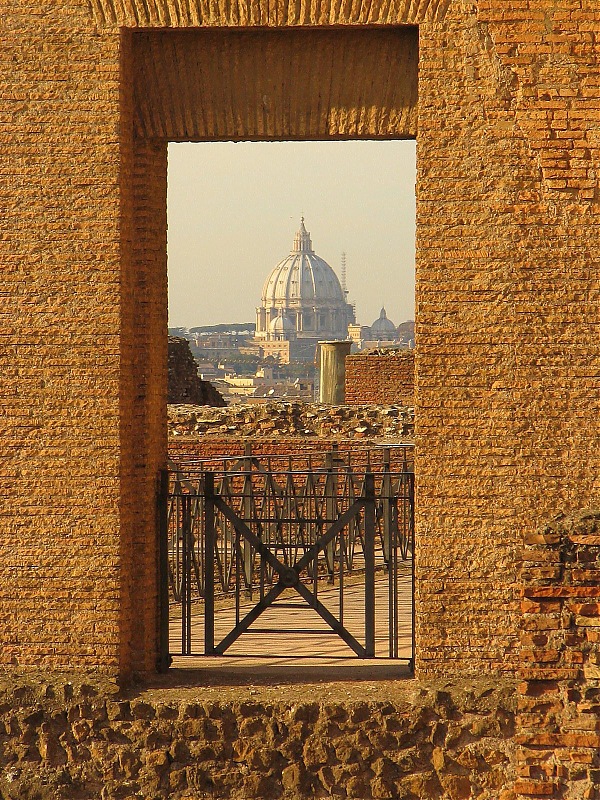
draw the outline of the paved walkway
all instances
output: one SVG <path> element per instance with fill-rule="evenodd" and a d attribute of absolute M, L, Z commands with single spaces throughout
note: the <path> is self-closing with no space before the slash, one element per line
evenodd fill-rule
<path fill-rule="evenodd" d="M 327 624 L 294 590 L 288 590 L 254 622 L 249 631 L 241 636 L 228 650 L 225 656 L 202 657 L 204 628 L 203 610 L 200 603 L 192 620 L 192 644 L 195 655 L 187 657 L 175 656 L 173 666 L 177 668 L 245 669 L 278 667 L 309 668 L 319 669 L 326 666 L 364 667 L 373 660 L 360 659 Z M 398 580 L 398 640 L 399 658 L 406 660 L 411 657 L 412 625 L 411 566 L 409 562 L 400 565 Z M 382 576 L 376 580 L 376 661 L 380 666 L 389 654 L 388 631 L 388 579 Z M 364 587 L 358 583 L 345 587 L 343 624 L 362 643 L 364 639 Z M 215 611 L 215 641 L 219 641 L 235 626 L 235 609 L 228 607 Z M 171 610 L 170 640 L 172 653 L 181 652 L 181 617 L 179 608 L 174 605 Z M 339 619 L 339 591 L 325 586 L 319 590 L 318 598 Z M 246 601 L 241 611 L 241 618 L 253 607 L 253 603 Z M 282 607 L 277 603 L 294 604 L 294 608 Z M 398 662 L 386 662 L 390 667 Z"/>

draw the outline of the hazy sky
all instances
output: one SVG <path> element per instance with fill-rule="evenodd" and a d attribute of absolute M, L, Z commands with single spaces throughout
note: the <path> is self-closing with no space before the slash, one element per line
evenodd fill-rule
<path fill-rule="evenodd" d="M 289 254 L 302 213 L 316 253 L 330 264 L 341 278 L 341 253 L 346 251 L 348 300 L 356 303 L 357 321 L 368 326 L 378 317 L 382 304 L 395 324 L 414 317 L 415 143 L 411 141 L 350 141 L 346 142 L 185 143 L 169 145 L 168 180 L 168 245 L 169 323 L 171 327 L 254 321 L 264 281 L 277 263 Z"/>

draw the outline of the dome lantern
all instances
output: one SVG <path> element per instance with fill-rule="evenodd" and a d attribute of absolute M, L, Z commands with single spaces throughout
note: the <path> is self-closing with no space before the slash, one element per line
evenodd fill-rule
<path fill-rule="evenodd" d="M 272 271 L 264 285 L 262 296 L 262 307 L 289 307 L 301 308 L 305 305 L 310 306 L 335 303 L 345 304 L 345 297 L 338 278 L 331 266 L 313 251 L 310 233 L 306 230 L 303 217 L 299 229 L 295 235 L 293 247 L 289 255 L 278 264 Z"/>
<path fill-rule="evenodd" d="M 300 227 L 295 236 L 292 252 L 313 253 L 311 238 L 304 225 L 304 217 L 302 217 Z"/>

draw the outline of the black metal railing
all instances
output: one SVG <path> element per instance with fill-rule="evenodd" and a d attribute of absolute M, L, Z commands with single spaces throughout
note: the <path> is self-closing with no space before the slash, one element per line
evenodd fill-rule
<path fill-rule="evenodd" d="M 410 449 L 381 448 L 340 454 L 336 449 L 317 458 L 314 454 L 254 456 L 247 450 L 242 458 L 213 459 L 175 464 L 161 480 L 162 561 L 169 588 L 163 586 L 163 601 L 179 607 L 181 619 L 181 655 L 193 654 L 192 621 L 194 614 L 204 614 L 204 654 L 223 653 L 275 602 L 282 609 L 289 594 L 299 595 L 358 656 L 372 656 L 375 652 L 375 575 L 387 582 L 388 656 L 398 658 L 398 578 L 401 565 L 411 570 L 414 532 L 414 474 Z M 364 628 L 361 643 L 344 623 L 346 586 L 361 584 L 364 607 Z M 215 605 L 232 607 L 235 611 L 231 629 L 219 641 L 215 640 Z M 323 585 L 328 588 L 328 605 L 321 600 Z M 331 608 L 331 588 L 336 590 L 335 608 Z M 290 612 L 298 603 L 286 604 Z"/>

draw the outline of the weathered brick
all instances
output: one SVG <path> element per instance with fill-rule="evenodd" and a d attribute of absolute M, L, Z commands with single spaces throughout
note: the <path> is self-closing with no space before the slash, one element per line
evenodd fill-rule
<path fill-rule="evenodd" d="M 345 359 L 345 402 L 360 405 L 367 403 L 378 405 L 391 404 L 414 405 L 414 351 L 389 351 L 384 354 L 375 351 L 366 353 L 352 354 Z"/>
<path fill-rule="evenodd" d="M 1 606 L 3 663 L 69 665 L 127 673 L 153 671 L 157 645 L 155 492 L 157 471 L 166 463 L 165 387 L 166 355 L 166 139 L 408 137 L 418 138 L 416 269 L 417 333 L 415 400 L 417 411 L 417 667 L 421 675 L 516 672 L 519 664 L 519 570 L 522 539 L 558 510 L 585 506 L 597 490 L 597 376 L 600 371 L 598 272 L 599 58 L 596 13 L 583 3 L 567 8 L 553 1 L 482 0 L 472 3 L 402 0 L 396 3 L 210 3 L 200 0 L 115 3 L 111 0 L 18 0 L 3 9 L 3 45 L 0 54 L 3 303 L 3 508 Z M 269 65 L 291 51 L 307 66 L 300 87 L 278 96 L 291 82 L 273 79 Z M 600 588 L 562 584 L 524 589 L 530 600 L 599 597 Z M 392 55 L 390 70 L 368 69 L 381 62 L 365 42 L 370 35 Z M 343 79 L 356 73 L 351 82 L 366 92 L 358 102 Z M 542 571 L 530 575 L 531 581 L 564 579 Z M 329 80 L 321 81 L 326 64 L 335 64 Z"/>

